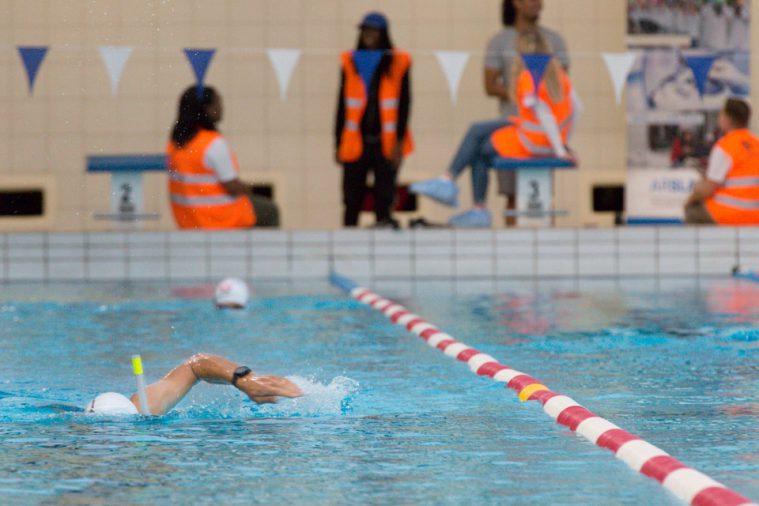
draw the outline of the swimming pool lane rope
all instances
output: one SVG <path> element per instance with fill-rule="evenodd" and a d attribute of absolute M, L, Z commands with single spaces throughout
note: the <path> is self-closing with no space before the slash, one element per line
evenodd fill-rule
<path fill-rule="evenodd" d="M 538 380 L 527 374 L 501 364 L 494 358 L 462 343 L 400 305 L 373 292 L 338 274 L 332 274 L 330 278 L 332 284 L 338 287 L 360 302 L 383 313 L 391 321 L 426 341 L 428 345 L 459 361 L 466 363 L 476 375 L 489 377 L 515 391 L 522 402 L 536 401 L 541 403 L 545 412 L 558 423 L 581 435 L 598 446 L 609 450 L 634 470 L 654 479 L 680 499 L 693 506 L 758 506 L 753 502 L 702 473 L 686 466 L 662 450 L 591 412 L 572 399 L 552 391 Z"/>

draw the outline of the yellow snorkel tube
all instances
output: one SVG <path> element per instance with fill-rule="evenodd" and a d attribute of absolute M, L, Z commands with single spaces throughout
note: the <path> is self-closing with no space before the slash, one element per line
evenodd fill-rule
<path fill-rule="evenodd" d="M 132 360 L 133 370 L 136 377 L 137 385 L 137 391 L 140 407 L 141 414 L 146 415 L 150 415 L 145 381 L 143 371 L 141 356 L 139 355 L 132 355 Z"/>

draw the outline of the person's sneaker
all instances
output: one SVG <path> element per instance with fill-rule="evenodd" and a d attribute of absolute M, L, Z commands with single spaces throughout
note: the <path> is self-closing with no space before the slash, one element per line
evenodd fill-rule
<path fill-rule="evenodd" d="M 459 189 L 453 181 L 443 178 L 437 178 L 414 183 L 409 188 L 411 193 L 419 194 L 425 196 L 450 207 L 458 207 L 458 199 Z"/>
<path fill-rule="evenodd" d="M 475 208 L 452 217 L 449 221 L 449 226 L 456 228 L 490 228 L 492 225 L 492 218 L 489 210 L 482 208 Z"/>

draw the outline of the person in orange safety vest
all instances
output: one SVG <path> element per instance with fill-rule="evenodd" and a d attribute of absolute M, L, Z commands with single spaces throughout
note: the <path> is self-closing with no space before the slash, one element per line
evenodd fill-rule
<path fill-rule="evenodd" d="M 692 224 L 712 224 L 734 226 L 759 225 L 759 138 L 748 130 L 751 114 L 750 106 L 744 101 L 739 99 L 728 99 L 718 118 L 719 128 L 724 135 L 713 147 L 704 179 L 696 185 L 685 205 L 686 222 Z"/>
<path fill-rule="evenodd" d="M 167 146 L 169 190 L 172 211 L 177 225 L 181 229 L 211 230 L 242 229 L 254 227 L 275 227 L 279 225 L 278 209 L 271 200 L 253 194 L 250 185 L 239 180 L 239 165 L 227 142 L 215 127 L 223 115 L 223 105 L 220 95 L 212 88 L 191 86 L 180 97 L 178 116 L 171 133 L 171 138 Z"/>
<path fill-rule="evenodd" d="M 357 50 L 343 53 L 341 57 L 342 73 L 335 128 L 335 156 L 337 163 L 344 165 L 343 180 L 344 226 L 357 227 L 366 192 L 366 179 L 371 170 L 374 175 L 374 202 L 377 227 L 398 227 L 392 216 L 392 208 L 395 200 L 397 176 L 403 159 L 412 152 L 413 146 L 409 124 L 411 97 L 410 77 L 411 59 L 410 54 L 394 49 L 389 33 L 389 23 L 385 16 L 377 12 L 366 15 L 361 24 Z"/>
<path fill-rule="evenodd" d="M 480 124 L 472 125 L 460 145 L 445 174 L 435 179 L 414 183 L 411 187 L 412 192 L 423 195 L 450 207 L 457 207 L 459 190 L 455 183 L 456 178 L 469 166 L 472 171 L 473 208 L 450 218 L 449 225 L 456 228 L 489 228 L 492 224 L 491 214 L 486 205 L 488 185 L 488 171 L 496 157 L 513 158 L 554 157 L 571 159 L 571 154 L 566 146 L 581 109 L 581 105 L 566 72 L 557 58 L 551 58 L 541 82 L 536 85 L 522 58 L 515 58 L 512 66 L 510 84 L 511 101 L 517 105 L 518 116 L 508 118 L 508 124 L 485 136 L 480 135 Z M 552 55 L 552 48 L 542 33 L 536 29 L 521 33 L 516 44 L 520 55 L 537 54 Z"/>

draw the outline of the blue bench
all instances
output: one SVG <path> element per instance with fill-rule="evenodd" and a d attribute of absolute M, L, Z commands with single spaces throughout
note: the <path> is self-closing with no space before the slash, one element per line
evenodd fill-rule
<path fill-rule="evenodd" d="M 574 161 L 561 158 L 533 158 L 529 159 L 517 158 L 494 158 L 492 164 L 492 169 L 509 171 L 518 170 L 525 170 L 548 169 L 554 170 L 563 169 L 574 169 L 578 167 Z"/>
<path fill-rule="evenodd" d="M 93 174 L 111 173 L 111 213 L 96 213 L 94 219 L 121 222 L 136 222 L 161 219 L 159 214 L 144 214 L 144 196 L 143 173 L 148 172 L 164 172 L 167 168 L 167 159 L 165 154 L 131 154 L 127 155 L 96 155 L 88 156 L 86 160 L 86 172 Z"/>
<path fill-rule="evenodd" d="M 141 155 L 95 155 L 87 157 L 87 172 L 96 173 L 109 172 L 107 173 L 129 172 L 165 171 L 167 167 L 167 158 L 165 154 L 147 154 Z"/>
<path fill-rule="evenodd" d="M 572 160 L 560 158 L 503 158 L 497 157 L 492 160 L 491 167 L 499 171 L 516 171 L 517 197 L 516 210 L 508 210 L 503 214 L 507 217 L 516 217 L 519 226 L 546 227 L 553 225 L 554 217 L 570 214 L 566 211 L 555 209 L 553 203 L 553 175 L 555 170 L 568 170 L 577 168 L 577 164 Z"/>

